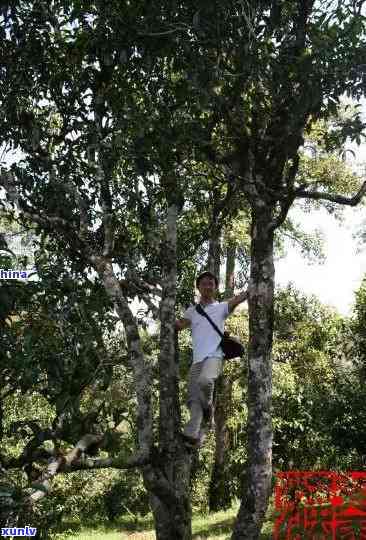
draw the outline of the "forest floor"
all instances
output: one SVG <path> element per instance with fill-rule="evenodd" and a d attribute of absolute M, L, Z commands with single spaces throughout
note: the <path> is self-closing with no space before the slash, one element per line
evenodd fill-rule
<path fill-rule="evenodd" d="M 98 524 L 91 526 L 80 528 L 78 527 L 73 530 L 69 529 L 63 533 L 55 536 L 55 540 L 151 540 L 155 540 L 155 534 L 153 528 L 152 516 L 150 515 L 140 519 L 136 525 L 130 517 L 125 516 L 117 521 L 114 525 L 104 525 Z M 215 540 L 229 540 L 231 536 L 233 525 L 239 508 L 237 504 L 229 510 L 210 514 L 205 514 L 193 513 L 192 528 L 193 531 L 192 540 L 202 540 L 206 539 Z M 269 519 L 264 525 L 260 539 L 263 540 L 272 540 L 273 521 Z M 269 509 L 270 514 L 274 509 Z"/>

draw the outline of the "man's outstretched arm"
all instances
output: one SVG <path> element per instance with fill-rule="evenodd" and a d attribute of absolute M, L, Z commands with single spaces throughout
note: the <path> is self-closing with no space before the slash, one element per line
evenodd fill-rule
<path fill-rule="evenodd" d="M 182 318 L 175 321 L 175 329 L 178 331 L 182 330 L 189 327 L 191 325 L 191 321 L 188 319 Z"/>
<path fill-rule="evenodd" d="M 235 308 L 238 305 L 244 301 L 247 300 L 248 296 L 248 290 L 246 290 L 228 300 L 228 308 L 230 314 Z"/>

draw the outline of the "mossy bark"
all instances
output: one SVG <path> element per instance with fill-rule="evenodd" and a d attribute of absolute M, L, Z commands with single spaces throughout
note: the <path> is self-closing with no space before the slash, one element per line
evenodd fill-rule
<path fill-rule="evenodd" d="M 242 501 L 231 540 L 258 540 L 265 516 L 271 491 L 272 463 L 272 426 L 271 409 L 272 387 L 272 362 L 271 355 L 273 328 L 274 285 L 273 238 L 273 208 L 269 205 L 262 205 L 254 206 L 252 214 L 251 273 L 249 291 L 249 354 L 248 377 L 248 421 L 247 425 L 248 443 L 248 464 L 243 485 Z"/>

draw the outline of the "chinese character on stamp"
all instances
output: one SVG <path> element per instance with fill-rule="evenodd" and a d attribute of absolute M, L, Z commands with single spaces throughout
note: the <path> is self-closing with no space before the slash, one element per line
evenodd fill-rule
<path fill-rule="evenodd" d="M 275 491 L 275 505 L 276 515 L 273 534 L 274 540 L 366 540 L 366 472 L 304 471 L 277 472 Z"/>

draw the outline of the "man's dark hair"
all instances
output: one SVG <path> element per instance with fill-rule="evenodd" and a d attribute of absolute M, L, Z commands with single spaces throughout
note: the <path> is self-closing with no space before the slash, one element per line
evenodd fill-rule
<path fill-rule="evenodd" d="M 196 285 L 197 289 L 198 289 L 200 281 L 205 277 L 208 277 L 214 279 L 216 288 L 218 288 L 218 279 L 212 272 L 208 271 L 203 271 L 196 279 Z"/>

